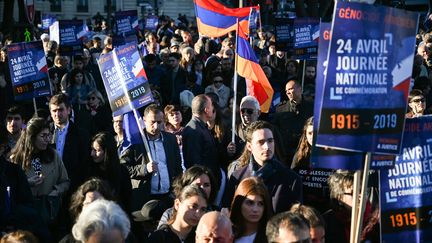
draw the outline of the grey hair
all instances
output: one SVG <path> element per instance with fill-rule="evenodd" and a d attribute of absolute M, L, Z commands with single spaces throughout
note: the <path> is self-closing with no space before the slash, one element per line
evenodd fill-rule
<path fill-rule="evenodd" d="M 255 108 L 255 110 L 260 110 L 260 105 L 257 99 L 256 98 L 256 97 L 248 95 L 249 96 L 244 96 L 241 101 L 240 104 L 240 108 L 245 102 L 249 102 L 253 103 L 253 104 Z"/>
<path fill-rule="evenodd" d="M 128 218 L 125 212 L 115 202 L 102 199 L 100 199 L 93 202 L 83 209 L 72 229 L 72 233 L 75 239 L 82 242 L 86 242 L 89 238 L 94 232 L 107 232 L 113 229 L 117 229 L 121 232 L 123 239 L 126 239 L 130 231 L 130 223 Z"/>

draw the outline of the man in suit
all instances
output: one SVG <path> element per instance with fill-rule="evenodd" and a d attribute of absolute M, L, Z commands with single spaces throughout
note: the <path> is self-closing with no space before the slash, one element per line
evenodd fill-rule
<path fill-rule="evenodd" d="M 49 104 L 50 113 L 54 124 L 54 131 L 53 142 L 57 151 L 65 166 L 71 183 L 70 188 L 70 192 L 74 192 L 84 181 L 87 178 L 88 164 L 90 153 L 90 141 L 88 133 L 73 122 L 69 118 L 72 109 L 71 108 L 67 95 L 61 93 L 51 97 Z"/>
<path fill-rule="evenodd" d="M 186 89 L 187 71 L 183 69 L 180 65 L 181 54 L 175 52 L 169 54 L 168 61 L 169 70 L 167 73 L 166 79 L 161 81 L 161 90 L 164 98 L 166 98 L 167 103 L 172 104 L 180 104 L 180 92 Z"/>
<path fill-rule="evenodd" d="M 184 162 L 186 169 L 197 164 L 207 166 L 213 173 L 219 183 L 221 175 L 216 145 L 213 137 L 206 123 L 211 120 L 214 120 L 215 112 L 215 108 L 212 103 L 212 100 L 206 95 L 202 94 L 193 98 L 192 103 L 192 117 L 191 119 L 184 129 L 182 136 L 183 144 L 183 150 Z"/>
<path fill-rule="evenodd" d="M 121 154 L 121 161 L 128 169 L 130 177 L 132 181 L 133 193 L 133 210 L 139 210 L 148 200 L 160 200 L 168 204 L 170 193 L 172 189 L 172 183 L 175 178 L 182 173 L 180 152 L 176 137 L 172 134 L 165 132 L 161 130 L 164 120 L 164 115 L 161 109 L 157 105 L 153 104 L 147 107 L 144 111 L 145 134 L 147 138 L 149 153 L 142 146 L 136 145 L 132 146 Z M 149 161 L 148 155 L 150 155 L 153 162 Z M 168 208 L 173 205 L 165 205 Z"/>
<path fill-rule="evenodd" d="M 224 206 L 228 206 L 231 202 L 236 188 L 243 179 L 252 176 L 256 176 L 261 178 L 267 187 L 272 199 L 273 211 L 276 213 L 289 210 L 292 204 L 298 202 L 302 202 L 303 194 L 301 177 L 289 168 L 285 166 L 274 157 L 275 149 L 273 128 L 270 123 L 263 121 L 257 121 L 250 124 L 247 130 L 245 154 L 239 162 L 239 167 L 232 174 L 229 180 L 225 193 L 224 202 Z"/>

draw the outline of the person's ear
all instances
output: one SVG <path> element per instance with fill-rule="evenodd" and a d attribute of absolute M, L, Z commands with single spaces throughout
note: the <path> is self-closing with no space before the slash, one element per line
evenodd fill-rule
<path fill-rule="evenodd" d="M 247 142 L 246 145 L 246 149 L 251 152 L 252 151 L 252 147 L 250 142 Z"/>
<path fill-rule="evenodd" d="M 174 203 L 174 207 L 176 211 L 178 211 L 180 204 L 181 203 L 179 199 L 175 199 Z"/>

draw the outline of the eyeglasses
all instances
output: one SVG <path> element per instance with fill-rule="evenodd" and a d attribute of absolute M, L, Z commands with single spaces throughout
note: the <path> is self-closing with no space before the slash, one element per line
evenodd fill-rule
<path fill-rule="evenodd" d="M 248 113 L 246 114 L 252 115 L 254 113 L 254 109 L 246 108 L 241 108 L 241 113 L 243 114 Z"/>
<path fill-rule="evenodd" d="M 97 98 L 95 97 L 88 97 L 87 100 L 95 100 Z"/>
<path fill-rule="evenodd" d="M 411 102 L 418 103 L 422 102 L 423 104 L 425 102 L 425 98 L 421 98 L 419 99 L 411 100 Z"/>
<path fill-rule="evenodd" d="M 217 83 L 222 83 L 224 81 L 222 80 L 215 80 L 212 82 Z"/>
<path fill-rule="evenodd" d="M 39 135 L 39 137 L 46 140 L 50 140 L 51 138 L 51 133 L 43 133 Z"/>

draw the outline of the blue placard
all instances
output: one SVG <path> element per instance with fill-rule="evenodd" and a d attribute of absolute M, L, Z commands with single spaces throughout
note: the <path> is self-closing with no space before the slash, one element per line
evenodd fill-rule
<path fill-rule="evenodd" d="M 26 42 L 10 44 L 7 47 L 9 70 L 12 81 L 14 95 L 16 100 L 26 100 L 38 97 L 48 96 L 51 95 L 51 90 L 48 75 L 48 69 L 44 51 L 42 41 L 35 41 L 33 42 Z"/>
<path fill-rule="evenodd" d="M 116 33 L 118 35 L 127 35 L 134 34 L 137 32 L 135 31 L 139 29 L 139 23 L 137 14 L 137 10 L 130 10 L 126 11 L 120 11 L 115 13 Z"/>
<path fill-rule="evenodd" d="M 58 34 L 59 46 L 59 51 L 61 55 L 70 56 L 78 55 L 82 55 L 83 49 L 82 40 L 79 38 L 85 35 L 85 27 L 82 20 L 59 20 L 57 24 L 53 24 L 50 28 L 50 36 L 52 32 Z M 53 33 L 53 36 L 49 38 L 55 38 Z"/>
<path fill-rule="evenodd" d="M 56 17 L 55 15 L 47 14 L 42 14 L 42 18 L 41 22 L 42 22 L 41 24 L 42 30 L 49 30 L 49 27 L 56 21 Z"/>
<path fill-rule="evenodd" d="M 349 151 L 399 154 L 402 138 L 402 133 L 407 104 L 407 97 L 412 71 L 418 14 L 402 10 L 387 7 L 356 3 L 338 2 L 335 9 L 328 59 L 328 65 L 324 88 L 317 140 L 317 146 L 336 148 Z"/>
<path fill-rule="evenodd" d="M 249 36 L 254 36 L 254 33 L 255 35 L 257 29 L 260 27 L 259 24 L 260 16 L 259 18 L 260 13 L 259 9 L 253 8 L 252 9 L 251 7 L 248 21 L 249 25 Z"/>
<path fill-rule="evenodd" d="M 151 32 L 156 32 L 158 24 L 158 16 L 154 15 L 150 15 L 148 16 L 147 16 L 145 24 L 145 29 Z"/>
<path fill-rule="evenodd" d="M 323 86 L 327 63 L 327 56 L 330 38 L 331 28 L 331 24 L 322 22 L 320 26 L 319 43 L 318 56 L 315 91 L 316 93 L 314 107 L 314 136 L 311 159 L 311 164 L 313 168 L 343 169 L 348 170 L 357 170 L 362 169 L 365 158 L 365 154 L 345 151 L 316 147 L 316 136 L 320 118 L 320 114 L 319 110 L 323 94 Z M 371 159 L 370 169 L 375 169 L 392 168 L 394 165 L 394 161 L 395 157 L 391 155 L 373 155 Z"/>
<path fill-rule="evenodd" d="M 315 59 L 317 58 L 318 46 L 318 40 L 320 32 L 320 24 L 318 18 L 298 18 L 294 20 L 294 53 L 293 55 L 295 59 L 300 59 L 304 60 Z"/>
<path fill-rule="evenodd" d="M 100 56 L 98 63 L 113 114 L 113 116 L 117 116 L 146 105 L 154 101 L 153 99 L 147 78 L 135 43 L 130 43 L 116 48 L 111 52 Z"/>
<path fill-rule="evenodd" d="M 419 118 L 407 119 L 405 124 L 405 128 L 401 153 L 397 158 L 395 168 L 390 170 L 382 170 L 380 173 L 380 189 L 382 242 L 432 242 L 432 133 L 432 116 L 423 116 Z"/>
<path fill-rule="evenodd" d="M 294 21 L 295 17 L 275 17 L 275 40 L 276 50 L 281 51 L 292 52 L 292 48 L 294 47 Z"/>

